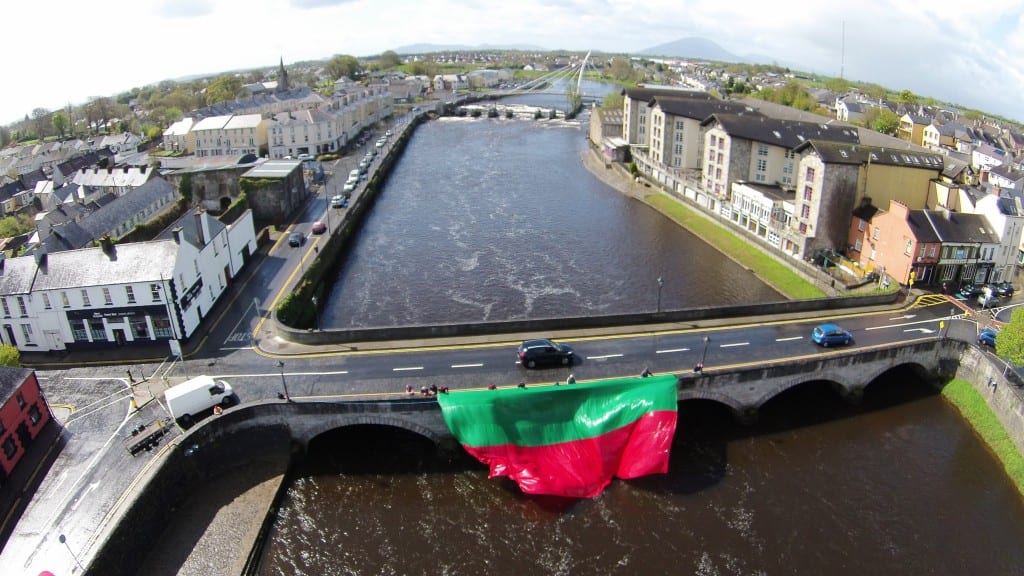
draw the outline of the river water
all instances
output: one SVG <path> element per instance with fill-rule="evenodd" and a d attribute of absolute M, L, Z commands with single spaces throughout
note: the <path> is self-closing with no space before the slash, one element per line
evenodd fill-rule
<path fill-rule="evenodd" d="M 848 406 L 824 383 L 809 383 L 767 403 L 755 428 L 741 427 L 710 403 L 683 402 L 668 475 L 614 482 L 597 499 L 577 501 L 524 495 L 507 479 L 488 480 L 486 468 L 474 463 L 435 458 L 428 442 L 392 430 L 372 427 L 344 429 L 312 445 L 307 462 L 296 471 L 265 552 L 261 575 L 419 574 L 534 574 L 867 575 L 1024 575 L 1024 505 L 1001 468 L 952 407 L 909 373 L 891 374 L 868 387 L 861 406 Z"/>
<path fill-rule="evenodd" d="M 911 373 L 890 372 L 869 386 L 859 407 L 846 404 L 824 383 L 807 383 L 766 403 L 754 428 L 736 425 L 721 406 L 701 401 L 683 402 L 668 475 L 615 482 L 597 499 L 577 501 L 523 495 L 511 481 L 487 478 L 487 469 L 471 460 L 438 456 L 426 439 L 389 428 L 369 426 L 340 429 L 312 443 L 306 459 L 294 472 L 263 556 L 261 575 L 549 574 L 854 575 L 1024 575 L 1024 504 L 995 459 L 951 407 Z M 771 290 L 749 278 L 650 209 L 604 188 L 574 161 L 583 144 L 580 130 L 566 125 L 456 120 L 429 123 L 418 130 L 349 258 L 328 310 L 331 325 L 382 325 L 637 311 L 655 306 L 657 275 L 663 275 L 665 308 L 778 298 Z"/>

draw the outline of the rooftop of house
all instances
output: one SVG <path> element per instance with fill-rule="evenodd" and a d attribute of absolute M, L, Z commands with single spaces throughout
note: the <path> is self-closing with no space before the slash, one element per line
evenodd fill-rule
<path fill-rule="evenodd" d="M 703 127 L 716 123 L 731 136 L 788 148 L 795 148 L 810 140 L 833 141 L 853 143 L 859 143 L 859 132 L 854 128 L 824 124 L 768 118 L 757 112 L 746 114 L 714 113 L 702 122 Z"/>
<path fill-rule="evenodd" d="M 797 153 L 804 153 L 813 150 L 825 163 L 844 164 L 877 164 L 926 169 L 940 171 L 944 169 L 944 158 L 941 154 L 898 149 L 894 149 L 837 142 L 830 142 L 814 140 L 805 143 L 796 148 Z"/>
<path fill-rule="evenodd" d="M 34 370 L 27 368 L 16 368 L 4 366 L 0 366 L 0 405 L 5 404 L 16 392 L 29 377 Z"/>
<path fill-rule="evenodd" d="M 32 290 L 55 290 L 84 287 L 161 281 L 172 277 L 179 247 L 173 240 L 157 240 L 153 241 L 115 245 L 108 249 L 93 247 L 47 254 L 40 258 Z M 35 267 L 36 256 L 23 256 L 10 260 L 29 259 Z"/>

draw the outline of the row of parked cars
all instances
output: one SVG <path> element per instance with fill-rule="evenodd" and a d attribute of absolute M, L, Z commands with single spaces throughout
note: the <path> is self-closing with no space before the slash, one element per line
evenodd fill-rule
<path fill-rule="evenodd" d="M 1000 305 L 1015 293 L 1015 289 L 1011 283 L 1007 282 L 1001 282 L 992 284 L 976 283 L 963 284 L 956 294 L 957 297 L 968 302 L 975 301 L 984 308 L 987 308 Z"/>

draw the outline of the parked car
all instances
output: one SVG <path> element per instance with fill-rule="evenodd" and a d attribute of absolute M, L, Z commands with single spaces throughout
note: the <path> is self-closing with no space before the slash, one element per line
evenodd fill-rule
<path fill-rule="evenodd" d="M 518 348 L 517 353 L 518 363 L 527 368 L 533 368 L 539 365 L 550 364 L 571 365 L 574 360 L 574 352 L 571 347 L 546 339 L 525 340 Z"/>
<path fill-rule="evenodd" d="M 1010 297 L 1015 293 L 1015 289 L 1010 282 L 1000 282 L 992 285 L 998 295 L 1002 297 Z"/>
<path fill-rule="evenodd" d="M 343 187 L 343 192 L 350 193 L 354 191 L 358 184 L 358 180 L 348 180 Z"/>
<path fill-rule="evenodd" d="M 1002 300 L 994 290 L 990 289 L 987 289 L 977 296 L 977 304 L 983 308 L 992 308 L 1001 305 Z"/>
<path fill-rule="evenodd" d="M 833 323 L 826 323 L 818 326 L 813 329 L 811 338 L 816 343 L 823 347 L 827 347 L 833 345 L 844 345 L 852 343 L 853 338 L 850 332 Z"/>
<path fill-rule="evenodd" d="M 996 338 L 998 334 L 994 329 L 990 328 L 985 328 L 978 336 L 978 345 L 986 345 L 994 348 L 995 344 Z"/>
<path fill-rule="evenodd" d="M 331 200 L 331 208 L 343 208 L 347 204 L 347 200 L 343 195 L 339 194 L 332 197 Z"/>
<path fill-rule="evenodd" d="M 303 153 L 298 155 L 297 159 L 304 161 L 310 161 L 314 160 L 314 158 L 311 154 L 305 153 Z"/>
<path fill-rule="evenodd" d="M 320 234 L 325 233 L 327 229 L 325 223 L 321 221 L 316 221 L 311 225 L 311 230 L 313 234 Z"/>
<path fill-rule="evenodd" d="M 957 295 L 962 299 L 969 300 L 975 298 L 983 293 L 986 287 L 986 284 L 976 283 L 969 283 L 961 286 L 961 287 Z"/>
<path fill-rule="evenodd" d="M 378 140 L 375 145 L 377 149 L 378 148 L 383 148 L 386 144 L 386 140 Z"/>
<path fill-rule="evenodd" d="M 294 232 L 289 235 L 288 242 L 290 246 L 294 247 L 298 247 L 303 245 L 305 241 L 305 237 L 302 233 L 298 232 Z"/>

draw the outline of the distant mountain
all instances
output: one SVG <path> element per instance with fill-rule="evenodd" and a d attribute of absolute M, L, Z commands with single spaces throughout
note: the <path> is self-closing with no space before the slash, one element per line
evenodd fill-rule
<path fill-rule="evenodd" d="M 530 45 L 494 45 L 486 44 L 474 46 L 464 45 L 448 45 L 421 43 L 394 48 L 394 51 L 399 54 L 418 54 L 438 52 L 459 51 L 511 50 L 548 52 L 549 51 L 541 47 Z"/>
<path fill-rule="evenodd" d="M 740 57 L 726 50 L 713 41 L 698 37 L 689 37 L 656 46 L 640 51 L 639 55 L 666 56 L 725 62 L 744 62 L 749 59 Z"/>

